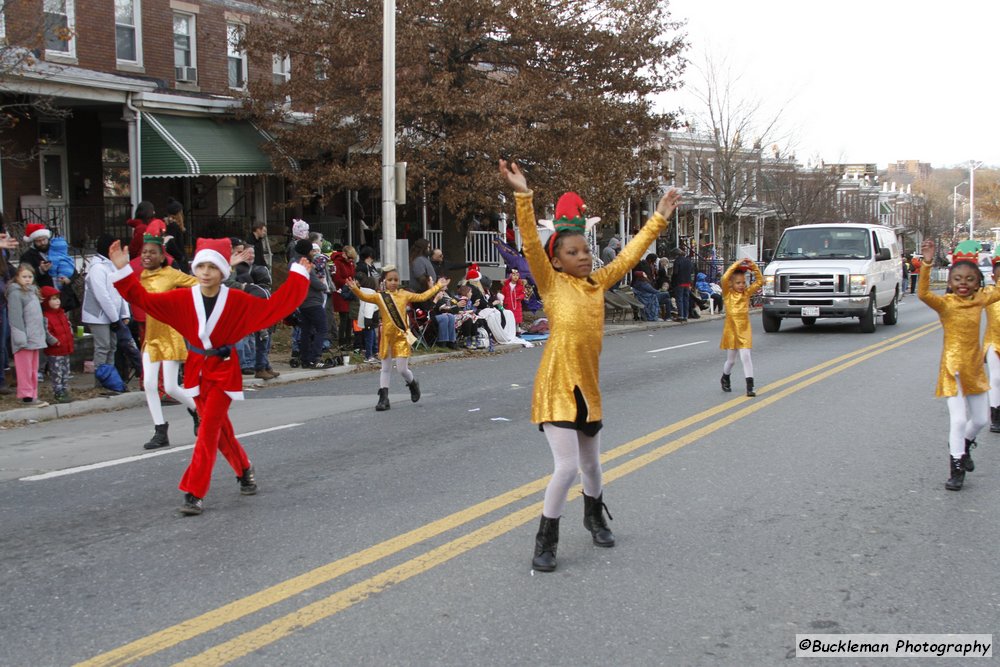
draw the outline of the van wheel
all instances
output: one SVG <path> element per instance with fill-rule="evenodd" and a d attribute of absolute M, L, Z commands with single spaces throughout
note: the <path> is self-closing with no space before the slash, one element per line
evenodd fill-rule
<path fill-rule="evenodd" d="M 764 331 L 769 333 L 778 332 L 780 327 L 781 319 L 780 317 L 764 312 L 762 314 L 762 322 Z"/>
<path fill-rule="evenodd" d="M 809 316 L 811 317 L 802 317 L 801 320 L 804 325 L 810 327 L 816 324 L 817 318 Z"/>
<path fill-rule="evenodd" d="M 868 305 L 864 314 L 860 316 L 860 328 L 862 333 L 874 333 L 876 329 L 876 313 L 875 308 L 874 295 L 870 295 Z"/>
<path fill-rule="evenodd" d="M 882 322 L 886 325 L 893 325 L 897 324 L 898 318 L 898 303 L 899 295 L 897 290 L 891 302 L 883 311 L 883 317 Z"/>

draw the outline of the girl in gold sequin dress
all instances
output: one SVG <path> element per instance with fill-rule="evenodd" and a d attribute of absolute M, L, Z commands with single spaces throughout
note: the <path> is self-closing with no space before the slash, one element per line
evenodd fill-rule
<path fill-rule="evenodd" d="M 987 306 L 986 313 L 986 330 L 983 341 L 990 384 L 989 394 L 990 414 L 990 432 L 1000 433 L 1000 302 Z M 995 285 L 1000 285 L 1000 245 L 995 250 L 992 258 L 992 272 Z"/>
<path fill-rule="evenodd" d="M 746 382 L 746 396 L 751 397 L 755 396 L 753 366 L 751 357 L 752 335 L 749 318 L 750 299 L 761 287 L 763 283 L 762 273 L 756 264 L 750 258 L 734 262 L 722 277 L 721 284 L 725 313 L 725 319 L 720 348 L 727 351 L 727 357 L 724 364 L 721 385 L 723 392 L 731 392 L 731 380 L 730 375 L 739 354 Z M 755 279 L 752 284 L 747 285 L 747 272 L 752 272 Z"/>
<path fill-rule="evenodd" d="M 980 329 L 984 308 L 1000 300 L 1000 291 L 993 288 L 981 290 L 983 278 L 978 266 L 979 242 L 965 240 L 956 247 L 948 276 L 948 292 L 943 296 L 930 292 L 930 273 L 936 245 L 931 239 L 922 243 L 924 261 L 921 266 L 917 289 L 918 297 L 938 313 L 943 329 L 943 346 L 936 392 L 937 397 L 946 397 L 950 418 L 949 445 L 949 465 L 950 477 L 946 484 L 948 490 L 961 490 L 966 472 L 975 470 L 969 451 L 975 444 L 975 438 L 989 420 L 989 382 L 983 369 L 983 351 L 980 342 Z"/>
<path fill-rule="evenodd" d="M 584 232 L 586 224 L 582 199 L 574 193 L 564 194 L 557 205 L 553 233 L 543 248 L 537 229 L 531 192 L 519 167 L 500 160 L 500 175 L 515 192 L 517 222 L 521 235 L 524 254 L 533 275 L 549 321 L 550 333 L 535 379 L 531 418 L 544 432 L 554 458 L 554 474 L 546 490 L 532 564 L 535 570 L 546 572 L 555 570 L 559 523 L 568 492 L 579 471 L 583 471 L 584 523 L 597 546 L 612 547 L 616 542 L 605 522 L 599 432 L 603 423 L 598 373 L 604 322 L 604 292 L 616 284 L 641 258 L 644 251 L 656 240 L 679 201 L 679 194 L 673 190 L 661 199 L 652 218 L 611 263 L 593 272 L 593 258 Z"/>

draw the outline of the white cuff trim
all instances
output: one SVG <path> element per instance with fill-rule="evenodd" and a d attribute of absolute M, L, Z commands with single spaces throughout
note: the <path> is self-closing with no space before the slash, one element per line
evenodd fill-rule
<path fill-rule="evenodd" d="M 110 274 L 110 278 L 113 283 L 121 280 L 134 273 L 132 266 L 127 264 L 125 267 L 116 270 Z"/>

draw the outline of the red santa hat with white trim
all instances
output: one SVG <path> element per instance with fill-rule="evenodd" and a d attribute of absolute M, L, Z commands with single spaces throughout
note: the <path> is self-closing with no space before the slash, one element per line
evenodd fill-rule
<path fill-rule="evenodd" d="M 51 232 L 43 224 L 35 223 L 31 223 L 26 226 L 25 231 L 24 242 L 32 242 L 39 238 L 51 238 Z"/>
<path fill-rule="evenodd" d="M 231 272 L 230 259 L 232 252 L 232 246 L 229 238 L 215 239 L 198 238 L 196 244 L 196 251 L 191 263 L 192 269 L 203 263 L 210 263 L 216 266 L 221 272 L 224 280 L 229 278 Z"/>
<path fill-rule="evenodd" d="M 466 281 L 475 281 L 480 280 L 482 276 L 477 263 L 472 263 L 469 268 L 465 277 Z"/>

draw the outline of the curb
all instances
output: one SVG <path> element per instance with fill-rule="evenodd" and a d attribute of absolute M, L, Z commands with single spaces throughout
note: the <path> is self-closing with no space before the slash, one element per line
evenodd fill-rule
<path fill-rule="evenodd" d="M 108 412 L 146 405 L 144 391 L 136 390 L 124 394 L 76 401 L 71 403 L 50 405 L 44 408 L 19 408 L 0 412 L 0 423 L 13 422 L 24 422 L 33 423 L 86 415 L 97 412 Z M 379 367 L 374 364 L 353 364 L 328 369 L 283 371 L 277 379 L 265 380 L 250 377 L 243 381 L 244 388 L 255 389 L 333 376 L 350 374 L 360 369 L 375 371 Z M 681 323 L 659 321 L 606 326 L 605 336 L 677 326 Z M 418 355 L 410 358 L 411 366 L 456 358 L 465 358 L 468 354 L 459 355 L 453 352 Z M 503 354 L 524 348 L 517 344 L 494 346 L 493 353 Z M 689 321 L 695 323 L 722 318 L 721 314 L 708 315 L 703 313 L 699 319 Z"/>

